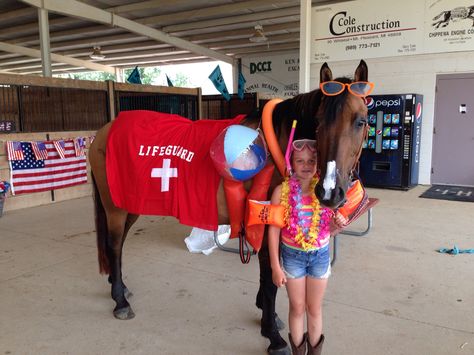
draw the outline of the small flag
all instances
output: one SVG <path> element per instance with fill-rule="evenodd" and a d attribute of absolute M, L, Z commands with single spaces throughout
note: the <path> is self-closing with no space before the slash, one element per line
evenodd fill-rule
<path fill-rule="evenodd" d="M 23 150 L 22 149 L 21 142 L 17 141 L 7 141 L 8 160 L 11 161 L 19 160 L 23 160 L 24 158 Z"/>
<path fill-rule="evenodd" d="M 213 71 L 209 76 L 209 78 L 216 88 L 224 97 L 228 102 L 230 99 L 230 95 L 227 89 L 219 66 L 218 64 L 215 69 Z"/>
<path fill-rule="evenodd" d="M 137 84 L 142 84 L 139 71 L 138 68 L 138 66 L 136 66 L 130 74 L 128 78 L 127 77 L 127 81 L 128 83 Z"/>
<path fill-rule="evenodd" d="M 168 76 L 166 73 L 166 75 L 167 83 L 169 87 L 174 87 L 174 86 L 172 82 Z"/>
<path fill-rule="evenodd" d="M 65 144 L 64 140 L 55 140 L 54 139 L 53 144 L 61 159 L 65 159 Z"/>
<path fill-rule="evenodd" d="M 31 143 L 30 141 L 33 151 L 34 155 L 37 161 L 38 160 L 44 160 L 48 159 L 48 154 L 46 146 L 44 142 L 38 141 L 32 141 Z"/>
<path fill-rule="evenodd" d="M 238 97 L 242 100 L 244 97 L 245 90 L 245 86 L 246 80 L 243 75 L 242 72 L 239 72 L 238 89 Z"/>
<path fill-rule="evenodd" d="M 79 137 L 75 139 L 74 140 L 74 145 L 76 157 L 80 157 L 85 156 L 85 154 L 84 150 L 86 145 L 85 138 L 83 137 Z"/>

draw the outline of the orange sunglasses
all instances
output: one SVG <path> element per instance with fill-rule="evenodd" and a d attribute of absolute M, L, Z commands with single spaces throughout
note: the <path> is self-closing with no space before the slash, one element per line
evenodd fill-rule
<path fill-rule="evenodd" d="M 361 97 L 363 98 L 367 96 L 372 92 L 374 87 L 374 83 L 365 81 L 360 81 L 354 82 L 349 84 L 336 81 L 328 81 L 320 83 L 320 88 L 323 93 L 328 96 L 334 96 L 338 95 L 344 91 L 347 86 L 348 91 L 355 96 Z"/>

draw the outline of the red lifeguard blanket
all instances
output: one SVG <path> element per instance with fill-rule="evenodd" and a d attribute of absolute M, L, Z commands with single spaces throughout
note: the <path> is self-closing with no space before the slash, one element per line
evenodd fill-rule
<path fill-rule="evenodd" d="M 120 112 L 109 131 L 106 152 L 106 162 L 107 178 L 113 203 L 118 207 L 135 214 L 174 216 L 183 224 L 210 230 L 217 230 L 217 202 L 216 195 L 220 177 L 215 169 L 209 153 L 211 143 L 223 129 L 232 124 L 237 124 L 242 120 L 243 116 L 228 120 L 207 120 L 193 121 L 177 115 L 144 110 Z"/>

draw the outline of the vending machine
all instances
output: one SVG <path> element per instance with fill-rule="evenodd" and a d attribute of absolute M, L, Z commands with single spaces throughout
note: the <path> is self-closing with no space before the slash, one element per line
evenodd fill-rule
<path fill-rule="evenodd" d="M 367 97 L 369 131 L 367 140 L 360 158 L 359 174 L 365 186 L 403 189 L 408 189 L 418 184 L 419 166 L 419 155 L 421 132 L 422 110 L 423 96 L 416 94 L 400 94 L 398 95 L 376 95 Z"/>

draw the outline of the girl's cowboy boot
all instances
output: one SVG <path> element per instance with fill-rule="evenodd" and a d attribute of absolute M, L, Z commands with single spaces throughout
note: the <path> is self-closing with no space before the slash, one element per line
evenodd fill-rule
<path fill-rule="evenodd" d="M 288 336 L 290 343 L 293 355 L 306 355 L 306 346 L 307 342 L 309 345 L 309 341 L 307 341 L 307 333 L 304 334 L 303 339 L 300 345 L 298 346 L 295 345 L 292 338 L 290 333 L 289 332 Z"/>
<path fill-rule="evenodd" d="M 308 351 L 307 355 L 321 355 L 322 351 L 322 348 L 324 341 L 325 338 L 323 334 L 322 334 L 320 338 L 318 343 L 313 347 L 311 345 L 309 340 L 309 336 L 307 337 L 306 338 L 308 347 Z"/>

